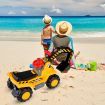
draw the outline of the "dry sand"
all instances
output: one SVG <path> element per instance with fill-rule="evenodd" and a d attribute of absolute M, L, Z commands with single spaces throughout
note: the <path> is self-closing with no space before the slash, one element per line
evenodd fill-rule
<path fill-rule="evenodd" d="M 7 88 L 6 84 L 8 77 L 7 78 L 7 73 L 15 70 L 20 71 L 29 69 L 29 65 L 35 58 L 39 57 L 43 57 L 43 49 L 39 42 L 23 41 L 0 41 L 0 105 L 105 105 L 105 70 L 98 70 L 95 72 L 86 71 L 72 70 L 72 69 L 66 74 L 61 74 L 59 71 L 58 73 L 61 79 L 61 83 L 60 84 L 56 89 L 50 90 L 46 87 L 46 86 L 38 90 L 34 91 L 32 98 L 28 101 L 24 103 L 19 102 L 11 95 L 11 91 Z M 86 62 L 90 60 L 95 60 L 98 62 L 105 62 L 105 40 L 99 38 L 91 42 L 91 39 L 85 39 L 85 41 L 82 39 L 75 39 L 75 47 L 76 51 L 81 51 L 81 53 L 77 60 L 82 62 Z"/>

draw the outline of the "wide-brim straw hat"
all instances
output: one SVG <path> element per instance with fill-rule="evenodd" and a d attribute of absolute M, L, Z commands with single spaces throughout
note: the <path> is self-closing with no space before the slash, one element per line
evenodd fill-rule
<path fill-rule="evenodd" d="M 71 23 L 70 23 L 66 21 L 61 21 L 57 23 L 56 26 L 56 32 L 60 35 L 69 35 L 71 32 L 72 31 L 72 27 Z"/>
<path fill-rule="evenodd" d="M 50 16 L 46 15 L 45 15 L 43 19 L 43 22 L 46 24 L 51 24 L 52 20 L 52 18 Z"/>

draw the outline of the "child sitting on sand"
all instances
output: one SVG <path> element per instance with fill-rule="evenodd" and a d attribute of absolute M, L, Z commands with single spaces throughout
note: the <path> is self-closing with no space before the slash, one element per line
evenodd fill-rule
<path fill-rule="evenodd" d="M 44 49 L 44 50 L 49 48 L 51 42 L 52 34 L 53 33 L 55 32 L 53 27 L 51 26 L 52 18 L 50 16 L 46 15 L 45 15 L 43 19 L 43 21 L 45 24 L 45 26 L 42 31 L 41 38 L 41 44 L 43 45 Z"/>

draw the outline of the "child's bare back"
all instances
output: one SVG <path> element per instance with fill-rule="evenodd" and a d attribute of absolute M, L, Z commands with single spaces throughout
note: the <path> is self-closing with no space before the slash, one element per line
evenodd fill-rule
<path fill-rule="evenodd" d="M 53 27 L 49 25 L 50 26 L 46 26 L 43 30 L 42 37 L 42 39 L 50 39 L 52 36 L 52 34 L 54 31 Z"/>

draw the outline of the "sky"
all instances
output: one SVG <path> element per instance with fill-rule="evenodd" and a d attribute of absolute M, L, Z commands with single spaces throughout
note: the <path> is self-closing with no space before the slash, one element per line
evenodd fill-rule
<path fill-rule="evenodd" d="M 42 16 L 46 14 L 53 16 L 82 16 L 86 15 L 99 16 L 105 16 L 105 0 L 0 0 L 0 16 Z"/>

